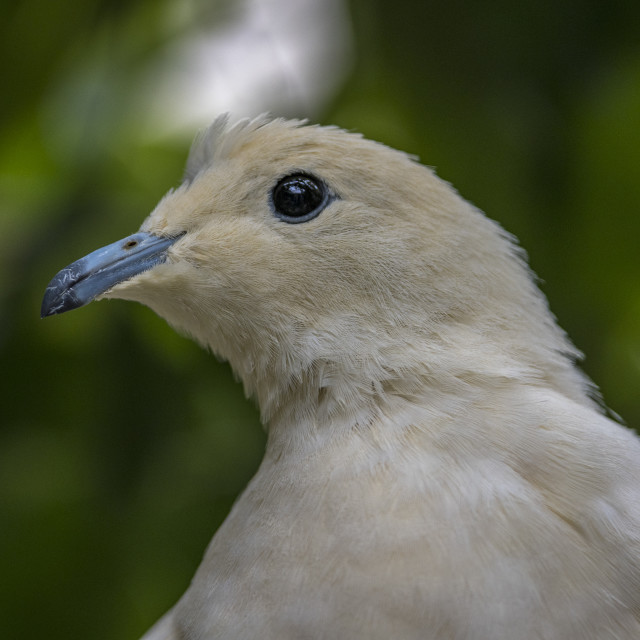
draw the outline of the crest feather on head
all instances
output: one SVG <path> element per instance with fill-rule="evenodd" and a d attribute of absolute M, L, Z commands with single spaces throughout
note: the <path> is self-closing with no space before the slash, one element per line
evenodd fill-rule
<path fill-rule="evenodd" d="M 224 113 L 217 117 L 211 125 L 197 134 L 191 147 L 187 161 L 183 181 L 190 184 L 200 172 L 213 166 L 219 160 L 228 156 L 233 148 L 240 144 L 255 131 L 263 127 L 273 124 L 294 128 L 303 126 L 308 122 L 304 120 L 287 120 L 283 118 L 275 118 L 266 113 L 260 115 L 254 118 L 244 118 L 230 124 L 230 113 Z"/>

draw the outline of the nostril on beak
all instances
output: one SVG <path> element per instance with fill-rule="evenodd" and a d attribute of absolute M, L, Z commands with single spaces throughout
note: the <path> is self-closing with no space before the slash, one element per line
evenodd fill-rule
<path fill-rule="evenodd" d="M 130 240 L 124 244 L 123 248 L 128 250 L 134 248 L 139 243 L 135 240 Z"/>

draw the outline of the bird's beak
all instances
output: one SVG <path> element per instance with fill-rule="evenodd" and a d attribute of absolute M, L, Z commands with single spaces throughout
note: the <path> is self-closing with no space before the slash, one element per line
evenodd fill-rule
<path fill-rule="evenodd" d="M 180 237 L 160 237 L 147 233 L 139 232 L 95 251 L 66 267 L 56 274 L 47 287 L 41 307 L 41 317 L 62 313 L 85 305 L 112 287 L 165 261 L 167 249 Z"/>

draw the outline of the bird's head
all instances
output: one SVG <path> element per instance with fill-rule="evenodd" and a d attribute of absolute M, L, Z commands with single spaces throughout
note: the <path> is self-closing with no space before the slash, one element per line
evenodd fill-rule
<path fill-rule="evenodd" d="M 289 396 L 303 389 L 339 409 L 357 395 L 383 394 L 414 383 L 446 367 L 451 378 L 479 375 L 479 367 L 494 368 L 493 375 L 514 375 L 519 361 L 523 370 L 550 360 L 566 368 L 559 353 L 572 350 L 556 325 L 507 235 L 431 172 L 404 154 L 345 131 L 277 119 L 243 120 L 232 125 L 223 116 L 194 141 L 183 183 L 162 199 L 137 233 L 93 253 L 64 269 L 51 281 L 43 303 L 43 316 L 79 307 L 96 298 L 118 298 L 139 301 L 229 361 L 251 395 L 256 395 L 266 420 L 278 413 Z"/>

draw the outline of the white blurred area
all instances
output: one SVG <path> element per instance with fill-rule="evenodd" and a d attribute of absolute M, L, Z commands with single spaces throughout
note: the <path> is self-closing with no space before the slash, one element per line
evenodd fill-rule
<path fill-rule="evenodd" d="M 172 140 L 182 143 L 192 139 L 195 131 L 209 125 L 217 115 L 229 111 L 234 118 L 251 117 L 266 112 L 279 116 L 317 120 L 345 81 L 352 67 L 354 51 L 350 17 L 344 0 L 158 0 L 155 4 L 141 3 L 116 22 L 101 22 L 81 45 L 71 46 L 69 54 L 52 81 L 41 108 L 41 127 L 44 144 L 60 166 L 86 165 L 109 153 L 123 158 L 124 164 L 133 147 Z"/>
<path fill-rule="evenodd" d="M 265 112 L 292 117 L 316 117 L 339 89 L 351 67 L 352 41 L 349 16 L 343 0 L 236 0 L 223 21 L 215 21 L 210 25 L 192 23 L 197 14 L 189 11 L 190 2 L 176 2 L 167 17 L 174 24 L 185 23 L 184 34 L 174 38 L 146 73 L 135 101 L 144 109 L 145 136 L 192 134 L 194 130 L 209 124 L 216 115 L 227 111 L 238 117 L 253 116 Z"/>

